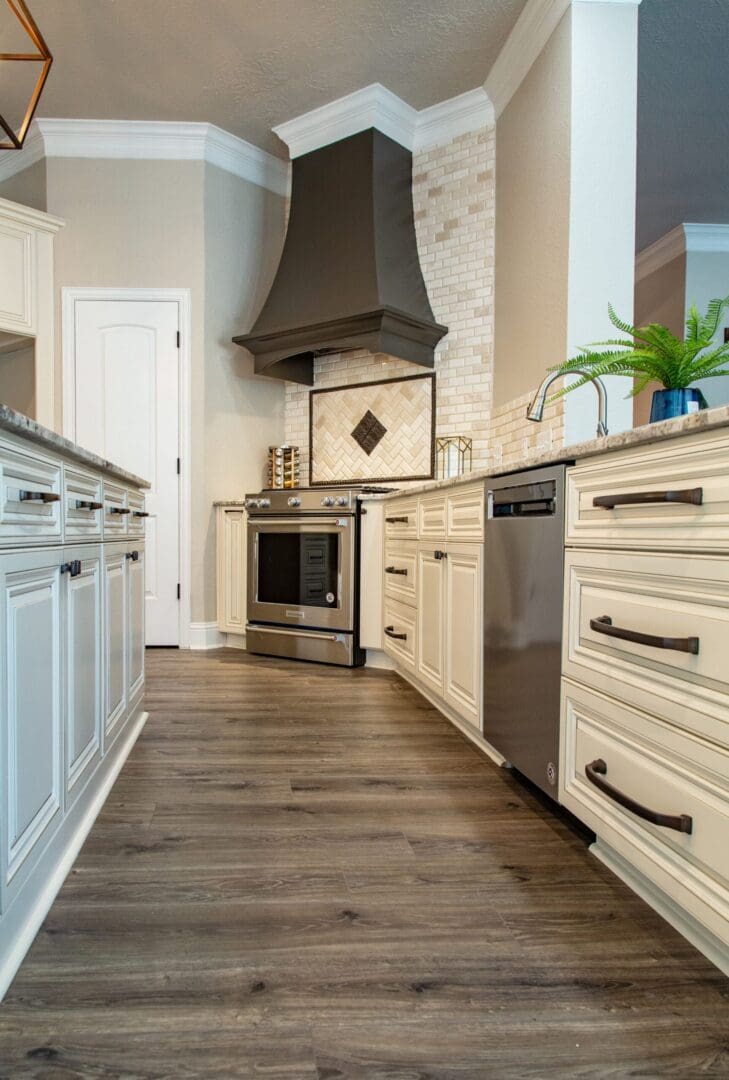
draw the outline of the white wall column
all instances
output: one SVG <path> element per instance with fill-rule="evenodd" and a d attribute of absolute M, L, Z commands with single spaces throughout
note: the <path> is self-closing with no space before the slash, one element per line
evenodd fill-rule
<path fill-rule="evenodd" d="M 633 313 L 635 241 L 637 97 L 638 0 L 573 0 L 571 11 L 571 115 L 569 257 L 567 319 L 567 343 L 570 356 L 581 346 L 599 339 L 617 337 L 606 310 L 609 301 L 622 318 L 631 321 Z M 595 394 L 589 386 L 566 398 L 565 442 L 572 443 L 595 436 Z M 609 399 L 608 428 L 613 433 L 632 427 L 633 401 L 626 397 L 631 385 L 625 378 L 614 377 L 607 380 Z"/>

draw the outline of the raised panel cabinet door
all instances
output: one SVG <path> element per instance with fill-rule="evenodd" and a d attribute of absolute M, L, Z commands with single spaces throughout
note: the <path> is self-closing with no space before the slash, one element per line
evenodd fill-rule
<path fill-rule="evenodd" d="M 144 681 L 145 615 L 145 550 L 143 545 L 136 543 L 127 550 L 126 555 L 127 565 L 127 674 L 128 682 L 127 699 L 130 704 L 142 688 Z"/>
<path fill-rule="evenodd" d="M 247 519 L 245 511 L 241 508 L 220 507 L 218 518 L 218 590 L 219 604 L 218 623 L 220 631 L 237 634 L 244 634 L 246 627 L 246 575 L 247 571 L 246 542 Z"/>
<path fill-rule="evenodd" d="M 34 329 L 33 292 L 33 264 L 35 235 L 31 229 L 5 221 L 0 221 L 0 329 L 13 330 L 29 333 Z"/>
<path fill-rule="evenodd" d="M 105 678 L 104 711 L 105 750 L 120 727 L 127 708 L 127 660 L 128 614 L 126 545 L 110 545 L 105 549 L 104 566 L 104 661 Z"/>
<path fill-rule="evenodd" d="M 102 726 L 102 551 L 101 546 L 66 548 L 64 554 L 64 563 L 79 560 L 80 573 L 67 577 L 64 628 L 66 665 L 65 694 L 66 791 L 71 798 L 82 786 L 81 781 L 97 763 L 101 753 Z"/>
<path fill-rule="evenodd" d="M 61 550 L 53 552 L 25 552 L 0 558 L 2 653 L 2 687 L 3 887 L 12 890 L 23 875 L 20 871 L 62 808 L 61 765 Z"/>
<path fill-rule="evenodd" d="M 480 729 L 482 682 L 481 684 L 483 631 L 482 624 L 482 548 L 476 544 L 449 544 L 445 564 L 446 585 L 445 640 L 445 699 L 464 720 Z"/>
<path fill-rule="evenodd" d="M 416 676 L 437 693 L 442 695 L 444 684 L 444 643 L 443 639 L 444 621 L 444 565 L 446 561 L 444 549 L 439 549 L 432 544 L 419 544 L 418 551 L 417 588 L 417 649 Z"/>

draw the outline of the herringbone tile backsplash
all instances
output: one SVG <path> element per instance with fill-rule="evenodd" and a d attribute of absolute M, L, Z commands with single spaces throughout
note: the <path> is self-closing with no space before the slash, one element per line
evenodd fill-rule
<path fill-rule="evenodd" d="M 432 377 L 428 375 L 391 382 L 377 383 L 312 394 L 312 440 L 311 483 L 332 483 L 344 481 L 427 478 L 431 475 L 432 459 Z M 360 445 L 353 433 L 368 412 L 385 430 L 371 451 Z"/>

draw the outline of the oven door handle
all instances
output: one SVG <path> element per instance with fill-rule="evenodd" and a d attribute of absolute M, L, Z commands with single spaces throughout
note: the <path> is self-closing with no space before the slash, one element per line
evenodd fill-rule
<path fill-rule="evenodd" d="M 301 629 L 291 629 L 280 627 L 271 628 L 259 625 L 249 623 L 249 627 L 257 633 L 269 633 L 273 634 L 299 637 L 304 636 L 321 640 L 334 641 L 338 641 L 342 635 L 334 632 L 326 632 L 305 630 Z"/>
<path fill-rule="evenodd" d="M 270 526 L 289 526 L 299 531 L 306 527 L 328 528 L 333 531 L 345 528 L 353 518 L 353 514 L 342 517 L 308 517 L 304 514 L 297 514 L 287 518 L 259 517 L 249 515 L 249 529 L 260 530 Z"/>

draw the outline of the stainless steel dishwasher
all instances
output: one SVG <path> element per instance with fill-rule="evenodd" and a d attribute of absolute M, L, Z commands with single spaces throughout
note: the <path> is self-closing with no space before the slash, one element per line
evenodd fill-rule
<path fill-rule="evenodd" d="M 515 767 L 550 796 L 557 799 L 563 588 L 565 464 L 503 476 L 488 483 L 484 586 L 484 737 Z"/>

